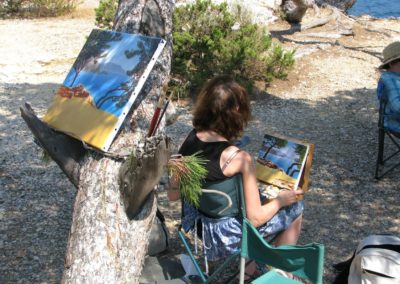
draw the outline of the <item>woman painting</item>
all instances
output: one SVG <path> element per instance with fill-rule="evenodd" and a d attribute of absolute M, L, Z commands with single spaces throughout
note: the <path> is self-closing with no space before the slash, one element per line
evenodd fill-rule
<path fill-rule="evenodd" d="M 194 154 L 200 151 L 203 158 L 207 160 L 206 167 L 208 173 L 205 179 L 205 183 L 230 179 L 238 175 L 242 176 L 246 213 L 247 217 L 263 236 L 269 241 L 273 239 L 275 245 L 290 244 L 296 244 L 300 233 L 302 220 L 303 202 L 297 200 L 298 195 L 303 194 L 302 190 L 290 191 L 281 191 L 277 198 L 265 204 L 261 203 L 252 156 L 247 152 L 236 147 L 233 142 L 241 135 L 251 116 L 249 96 L 244 88 L 228 76 L 218 76 L 207 82 L 200 92 L 193 113 L 193 129 L 179 149 L 179 153 L 184 156 Z M 199 208 L 195 208 L 184 201 L 182 225 L 185 230 L 193 228 L 194 220 L 200 221 L 202 225 L 202 236 L 208 259 L 213 261 L 230 255 L 240 247 L 241 234 L 241 217 L 230 214 L 216 218 L 203 213 L 207 211 L 206 204 L 201 202 Z M 247 275 L 255 271 L 255 265 L 246 269 Z M 232 200 L 236 200 L 237 196 L 231 196 Z M 170 192 L 170 199 L 174 195 Z M 234 194 L 228 190 L 228 194 Z M 173 191 L 174 186 L 170 186 Z"/>

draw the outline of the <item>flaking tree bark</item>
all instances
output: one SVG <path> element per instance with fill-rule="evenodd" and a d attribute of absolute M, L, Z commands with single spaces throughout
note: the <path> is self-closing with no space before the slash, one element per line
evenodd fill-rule
<path fill-rule="evenodd" d="M 86 150 L 80 142 L 64 134 L 55 131 L 39 120 L 28 103 L 21 107 L 21 115 L 34 135 L 37 142 L 57 163 L 78 190 L 75 198 L 72 223 L 67 246 L 62 283 L 138 283 L 146 253 L 150 231 L 156 209 L 156 201 L 153 190 L 163 172 L 169 156 L 167 139 L 162 129 L 154 137 L 146 138 L 148 129 L 153 111 L 164 86 L 168 84 L 172 51 L 171 40 L 173 2 L 166 0 L 120 0 L 113 30 L 124 32 L 163 37 L 167 42 L 164 49 L 113 143 L 110 149 L 111 155 L 106 155 L 90 150 Z"/>

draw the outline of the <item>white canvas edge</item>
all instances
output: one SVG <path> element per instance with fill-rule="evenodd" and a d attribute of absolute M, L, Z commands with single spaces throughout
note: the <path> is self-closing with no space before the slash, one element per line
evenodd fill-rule
<path fill-rule="evenodd" d="M 303 162 L 302 161 L 301 170 L 300 168 L 299 174 L 294 187 L 294 190 L 297 190 L 305 167 L 306 162 L 307 162 L 309 150 L 309 146 L 307 145 L 305 145 L 306 147 L 306 151 Z M 305 144 L 301 144 L 303 145 Z"/>
<path fill-rule="evenodd" d="M 130 109 L 136 99 L 142 88 L 150 73 L 154 66 L 164 47 L 166 43 L 165 39 L 161 39 L 161 40 L 149 63 L 144 71 L 135 88 L 131 95 L 129 100 L 122 111 L 122 115 L 118 119 L 117 123 L 116 123 L 112 132 L 107 139 L 102 148 L 102 152 L 103 151 L 107 152 L 111 145 L 122 124 Z"/>

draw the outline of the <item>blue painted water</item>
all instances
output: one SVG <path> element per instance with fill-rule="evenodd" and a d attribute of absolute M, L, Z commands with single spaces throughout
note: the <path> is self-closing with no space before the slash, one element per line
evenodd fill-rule
<path fill-rule="evenodd" d="M 353 7 L 347 11 L 349 15 L 358 16 L 366 14 L 378 18 L 382 18 L 395 17 L 400 18 L 400 0 L 357 0 Z"/>

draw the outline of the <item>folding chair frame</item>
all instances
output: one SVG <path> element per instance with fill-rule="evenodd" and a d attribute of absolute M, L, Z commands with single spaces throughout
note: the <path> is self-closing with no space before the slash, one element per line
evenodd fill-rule
<path fill-rule="evenodd" d="M 184 233 L 181 228 L 179 228 L 178 233 L 178 235 L 184 246 L 187 252 L 201 279 L 202 283 L 213 283 L 213 282 L 222 271 L 228 267 L 234 260 L 239 258 L 240 256 L 240 251 L 238 251 L 230 256 L 224 261 L 222 265 L 217 268 L 212 274 L 208 275 L 202 271 L 195 256 L 192 252 L 189 244 L 186 240 Z M 231 278 L 227 280 L 229 284 L 235 277 L 236 279 L 237 274 L 233 274 Z"/>
<path fill-rule="evenodd" d="M 237 252 L 226 258 L 222 265 L 217 268 L 210 276 L 202 271 L 187 241 L 181 226 L 179 227 L 178 234 L 187 252 L 201 279 L 202 283 L 212 283 L 221 272 L 237 258 L 240 257 L 239 271 L 240 279 L 240 283 L 244 284 L 245 265 L 247 260 L 254 260 L 263 264 L 267 264 L 280 269 L 287 270 L 300 277 L 312 280 L 317 284 L 322 284 L 324 256 L 324 245 L 314 243 L 303 246 L 293 246 L 289 245 L 273 247 L 267 243 L 257 230 L 246 218 L 246 214 L 242 180 L 240 175 L 240 185 L 238 189 L 240 192 L 240 208 L 242 220 L 243 232 L 241 246 Z M 268 283 L 301 283 L 279 275 L 275 270 L 271 270 L 255 280 L 254 283 L 267 283 L 266 280 L 269 279 Z M 237 277 L 237 272 L 227 281 L 229 283 Z M 256 245 L 253 247 L 253 240 Z M 263 251 L 261 255 L 258 252 Z M 271 254 L 266 255 L 267 252 Z"/>
<path fill-rule="evenodd" d="M 396 156 L 400 153 L 400 145 L 398 141 L 400 141 L 400 133 L 393 132 L 386 128 L 385 129 L 384 123 L 385 109 L 387 104 L 387 100 L 385 98 L 381 98 L 380 103 L 379 109 L 378 128 L 378 150 L 376 166 L 375 173 L 375 179 L 379 180 L 391 172 L 396 168 L 400 166 L 400 162 L 390 166 L 390 167 L 385 169 L 385 163 L 389 160 Z M 398 149 L 389 154 L 385 158 L 384 154 L 385 144 L 385 136 L 388 136 L 389 138 Z"/>

